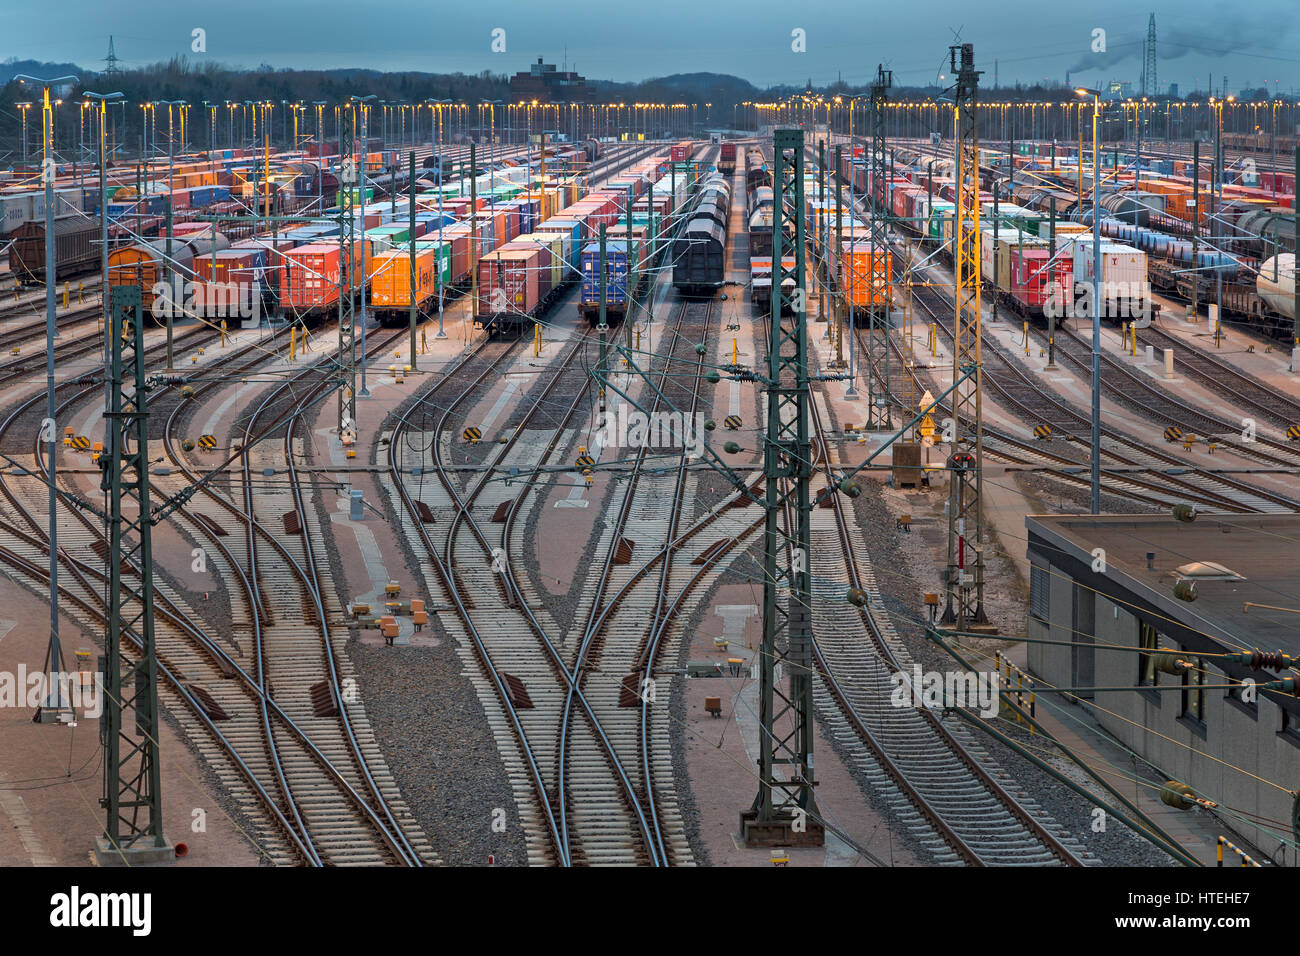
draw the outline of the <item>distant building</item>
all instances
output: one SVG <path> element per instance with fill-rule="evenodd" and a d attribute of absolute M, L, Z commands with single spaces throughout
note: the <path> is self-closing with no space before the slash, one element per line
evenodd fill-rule
<path fill-rule="evenodd" d="M 1133 85 L 1131 81 L 1112 80 L 1107 87 L 1107 98 L 1112 100 L 1117 99 L 1124 99 L 1130 97 L 1133 92 Z"/>
<path fill-rule="evenodd" d="M 1175 82 L 1170 84 L 1169 89 L 1169 97 L 1172 99 L 1178 99 L 1180 95 L 1179 92 L 1179 84 Z"/>
<path fill-rule="evenodd" d="M 586 102 L 591 100 L 594 90 L 588 86 L 584 77 L 575 72 L 557 70 L 555 64 L 546 64 L 540 56 L 536 63 L 531 65 L 529 71 L 516 73 L 509 82 L 511 98 L 516 101 L 535 99 L 542 102 Z"/>

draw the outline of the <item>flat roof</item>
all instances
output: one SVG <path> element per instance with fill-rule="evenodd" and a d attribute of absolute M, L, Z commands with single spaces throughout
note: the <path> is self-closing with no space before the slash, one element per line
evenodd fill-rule
<path fill-rule="evenodd" d="M 1092 567 L 1096 547 L 1105 549 L 1106 570 L 1104 576 L 1177 621 L 1233 647 L 1246 646 L 1300 654 L 1300 613 L 1255 607 L 1246 612 L 1245 602 L 1300 611 L 1300 514 L 1199 514 L 1193 522 L 1180 522 L 1171 515 L 1026 515 L 1026 529 L 1033 536 Z M 1215 562 L 1243 576 L 1242 581 L 1197 581 L 1195 602 L 1184 602 L 1173 595 L 1177 568 L 1195 562 Z M 1151 571 L 1147 565 L 1147 553 L 1154 553 Z"/>

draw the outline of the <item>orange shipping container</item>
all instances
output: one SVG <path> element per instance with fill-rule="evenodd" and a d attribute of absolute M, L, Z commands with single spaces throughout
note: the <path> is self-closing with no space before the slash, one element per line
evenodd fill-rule
<path fill-rule="evenodd" d="M 888 251 L 872 248 L 868 242 L 845 242 L 841 250 L 841 280 L 846 297 L 856 309 L 888 304 L 888 290 L 891 261 L 891 256 Z"/>
<path fill-rule="evenodd" d="M 373 277 L 371 281 L 371 303 L 377 309 L 409 308 L 410 299 L 410 257 L 407 251 L 390 251 L 377 256 L 373 261 Z M 432 250 L 416 250 L 416 302 L 421 303 L 436 295 L 436 252 Z"/>

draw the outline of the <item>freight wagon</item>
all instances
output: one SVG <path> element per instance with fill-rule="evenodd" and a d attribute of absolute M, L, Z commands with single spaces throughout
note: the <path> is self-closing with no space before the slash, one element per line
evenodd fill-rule
<path fill-rule="evenodd" d="M 491 338 L 517 335 L 530 322 L 538 316 L 554 290 L 551 246 L 543 244 L 513 244 L 488 255 L 479 262 L 477 298 L 475 305 L 475 326 L 486 330 Z"/>
<path fill-rule="evenodd" d="M 717 166 L 719 171 L 728 176 L 733 175 L 735 171 L 737 154 L 737 145 L 733 142 L 723 142 L 720 146 L 719 153 L 719 157 Z"/>
<path fill-rule="evenodd" d="M 609 326 L 620 324 L 629 308 L 628 299 L 634 296 L 644 275 L 643 262 L 644 246 L 633 245 L 631 262 L 629 262 L 626 244 L 607 242 L 605 253 L 605 317 Z M 583 248 L 581 257 L 582 279 L 579 312 L 594 329 L 599 321 L 601 298 L 601 251 L 599 242 L 590 242 Z"/>
<path fill-rule="evenodd" d="M 57 279 L 65 279 L 97 270 L 101 263 L 100 222 L 80 216 L 64 216 L 54 221 L 55 274 Z M 45 280 L 45 224 L 43 220 L 25 222 L 13 232 L 9 255 L 10 270 L 20 284 L 43 284 Z"/>
<path fill-rule="evenodd" d="M 408 247 L 380 253 L 373 258 L 370 268 L 370 305 L 381 324 L 401 324 L 409 321 L 409 310 L 411 303 L 411 255 Z M 451 244 L 446 242 L 423 245 L 417 241 L 415 248 L 415 307 L 421 311 L 438 297 L 440 287 L 445 291 L 451 277 Z"/>
<path fill-rule="evenodd" d="M 730 188 L 722 188 L 708 192 L 691 218 L 675 240 L 673 258 L 673 286 L 683 294 L 712 294 L 722 287 L 725 281 L 727 226 L 730 204 Z"/>
<path fill-rule="evenodd" d="M 144 243 L 137 243 L 111 250 L 108 259 L 108 286 L 137 285 L 142 288 L 142 304 L 146 311 L 154 310 L 157 287 L 163 283 L 168 272 L 167 251 L 168 239 L 160 238 Z M 172 237 L 170 271 L 175 290 L 171 301 L 179 303 L 184 300 L 184 283 L 191 281 L 195 275 L 193 265 L 196 256 L 209 255 L 229 247 L 230 239 L 220 232 L 204 235 L 197 233 L 184 237 Z"/>

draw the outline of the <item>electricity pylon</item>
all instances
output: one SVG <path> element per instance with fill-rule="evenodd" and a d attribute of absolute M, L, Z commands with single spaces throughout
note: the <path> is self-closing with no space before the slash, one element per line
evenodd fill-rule
<path fill-rule="evenodd" d="M 982 430 L 981 263 L 979 213 L 979 153 L 977 129 L 976 95 L 980 72 L 974 69 L 972 43 L 950 46 L 951 71 L 955 78 L 953 97 L 957 191 L 953 243 L 955 320 L 954 325 L 953 373 L 956 386 L 952 395 L 951 452 L 949 462 L 948 554 L 944 624 L 962 630 L 989 628 L 984 606 L 984 578 L 982 492 Z"/>
<path fill-rule="evenodd" d="M 810 394 L 807 347 L 803 170 L 804 138 L 801 130 L 775 130 L 773 251 L 766 432 L 763 454 L 766 489 L 765 501 L 763 634 L 759 657 L 759 788 L 750 810 L 741 812 L 741 828 L 747 845 L 822 845 L 825 830 L 817 818 L 813 778 L 812 631 L 810 558 L 812 449 L 809 412 Z M 787 227 L 794 240 L 794 266 L 786 268 L 783 258 Z M 783 607 L 779 600 L 784 589 L 788 603 Z M 788 677 L 788 691 L 779 685 Z M 784 524 L 787 513 L 794 527 Z"/>

